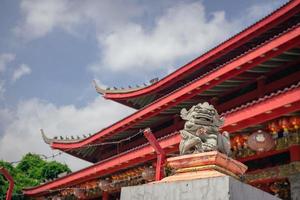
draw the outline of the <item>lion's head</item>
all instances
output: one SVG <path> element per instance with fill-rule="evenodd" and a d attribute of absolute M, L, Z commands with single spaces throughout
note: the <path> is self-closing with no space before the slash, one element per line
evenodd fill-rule
<path fill-rule="evenodd" d="M 207 125 L 219 127 L 219 126 L 223 125 L 224 121 L 222 118 L 220 118 L 216 110 L 213 105 L 208 104 L 210 103 L 205 102 L 204 103 L 200 103 L 194 106 L 190 109 L 187 111 L 185 108 L 181 110 L 181 118 L 184 120 L 189 121 L 195 124 L 200 125 Z"/>

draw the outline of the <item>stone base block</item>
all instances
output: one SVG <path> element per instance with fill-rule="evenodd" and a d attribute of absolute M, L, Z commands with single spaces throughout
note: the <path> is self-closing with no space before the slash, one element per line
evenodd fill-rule
<path fill-rule="evenodd" d="M 179 156 L 167 159 L 167 165 L 176 171 L 174 175 L 167 177 L 158 182 L 168 182 L 184 180 L 188 180 L 206 178 L 223 176 L 228 175 L 239 179 L 240 176 L 244 174 L 247 169 L 247 166 L 217 151 L 194 154 Z"/>
<path fill-rule="evenodd" d="M 122 188 L 121 193 L 121 200 L 257 200 L 278 200 L 280 199 L 256 188 L 252 186 L 243 183 L 231 177 L 227 176 L 221 176 L 223 177 L 218 177 L 203 179 L 198 179 L 185 181 L 165 182 L 158 183 L 154 184 L 147 184 L 136 186 L 126 187 Z"/>

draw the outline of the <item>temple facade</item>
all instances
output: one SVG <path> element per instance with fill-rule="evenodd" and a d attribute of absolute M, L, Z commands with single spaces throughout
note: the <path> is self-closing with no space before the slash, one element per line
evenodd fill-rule
<path fill-rule="evenodd" d="M 121 187 L 147 183 L 172 173 L 172 169 L 163 165 L 162 159 L 179 154 L 179 145 L 181 138 L 179 131 L 183 129 L 185 121 L 181 119 L 180 113 L 183 108 L 189 109 L 198 103 L 209 102 L 225 120 L 221 129 L 228 132 L 230 137 L 232 157 L 248 166 L 248 170 L 242 178 L 245 182 L 284 199 L 296 199 L 300 183 L 300 50 L 300 0 L 295 0 L 287 3 L 259 21 L 163 78 L 159 80 L 155 79 L 142 86 L 126 88 L 102 88 L 96 85 L 96 91 L 105 98 L 135 108 L 136 112 L 113 124 L 87 137 L 66 139 L 62 138 L 49 138 L 42 132 L 43 139 L 52 148 L 93 163 L 93 165 L 35 187 L 24 189 L 24 194 L 35 199 L 119 199 Z M 161 156 L 146 136 L 144 131 L 149 129 L 157 144 L 166 156 Z M 163 172 L 159 176 L 155 176 L 159 171 Z"/>

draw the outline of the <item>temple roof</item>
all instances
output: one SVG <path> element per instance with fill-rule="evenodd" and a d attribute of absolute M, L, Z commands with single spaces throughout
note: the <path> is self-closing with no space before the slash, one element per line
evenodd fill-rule
<path fill-rule="evenodd" d="M 112 156 L 117 153 L 116 146 L 112 145 L 106 147 L 94 145 L 104 142 L 116 141 L 124 139 L 135 134 L 141 129 L 149 127 L 157 131 L 157 136 L 162 136 L 176 130 L 166 128 L 180 112 L 181 108 L 188 108 L 196 103 L 216 99 L 216 105 L 219 112 L 225 113 L 236 107 L 245 103 L 257 97 L 257 84 L 262 78 L 265 82 L 264 90 L 265 94 L 275 92 L 279 89 L 289 86 L 298 82 L 300 78 L 299 58 L 300 54 L 300 48 L 297 47 L 300 43 L 300 27 L 296 27 L 283 33 L 267 43 L 263 44 L 237 59 L 231 62 L 221 66 L 218 70 L 214 70 L 195 80 L 183 87 L 176 90 L 168 96 L 159 99 L 151 104 L 140 110 L 108 127 L 103 129 L 87 138 L 62 140 L 58 139 L 50 139 L 44 136 L 44 140 L 51 145 L 52 148 L 62 150 L 70 154 L 91 162 L 97 162 L 108 157 Z M 126 151 L 134 145 L 145 143 L 146 141 L 142 136 L 131 140 L 132 144 L 122 147 L 120 151 Z M 227 72 L 223 71 L 231 66 L 236 66 Z M 178 123 L 178 129 L 183 124 Z M 289 42 L 294 40 L 295 37 L 297 42 Z M 265 48 L 266 52 L 260 52 Z M 249 62 L 248 58 L 251 58 Z M 221 72 L 226 74 L 220 74 Z M 225 79 L 219 78 L 224 77 Z"/>
<path fill-rule="evenodd" d="M 300 82 L 299 82 L 290 86 L 259 98 L 241 105 L 235 109 L 233 109 L 229 112 L 225 113 L 226 119 L 224 126 L 227 129 L 235 130 L 247 127 L 276 118 L 283 114 L 288 114 L 296 111 L 300 109 L 300 98 L 299 94 L 300 90 Z M 70 186 L 89 180 L 94 179 L 108 175 L 132 165 L 138 160 L 141 163 L 155 159 L 155 155 L 151 146 L 147 143 L 145 143 L 129 150 L 108 158 L 86 168 L 57 179 L 53 181 L 45 183 L 41 185 L 24 189 L 24 193 L 27 195 L 39 195 L 53 191 L 58 188 Z M 180 141 L 180 137 L 178 132 L 173 132 L 158 139 L 161 146 L 167 153 L 172 153 L 178 151 L 178 145 Z M 272 113 L 266 112 L 270 110 L 274 111 Z M 243 125 L 240 128 L 238 125 L 239 124 Z M 232 126 L 233 122 L 237 125 Z M 251 118 L 256 120 L 248 120 Z M 245 123 L 239 123 L 241 122 L 247 122 Z"/>
<path fill-rule="evenodd" d="M 183 122 L 178 120 L 178 115 L 182 108 L 188 108 L 197 103 L 207 101 L 213 104 L 221 115 L 225 117 L 225 123 L 222 129 L 233 133 L 276 118 L 282 115 L 300 110 L 300 28 L 299 23 L 300 1 L 291 1 L 262 20 L 200 57 L 164 78 L 144 87 L 127 90 L 116 89 L 115 91 L 102 89 L 95 85 L 98 92 L 105 97 L 136 108 L 143 108 L 115 123 L 86 138 L 79 138 L 71 137 L 67 140 L 58 138 L 49 139 L 42 130 L 43 139 L 54 149 L 58 149 L 77 157 L 96 164 L 48 183 L 24 190 L 26 195 L 39 195 L 53 189 L 77 184 L 89 180 L 105 176 L 138 164 L 153 161 L 156 157 L 152 148 L 144 137 L 138 134 L 140 129 L 150 127 L 164 150 L 168 153 L 177 152 L 180 139 L 178 132 L 183 126 Z M 113 145 L 101 146 L 102 142 L 110 142 L 122 140 L 137 135 L 122 146 Z"/>
<path fill-rule="evenodd" d="M 193 77 L 185 76 L 186 80 L 182 86 L 173 88 L 166 94 L 162 96 L 157 96 L 146 105 L 144 105 L 145 101 L 154 97 L 150 91 L 148 95 L 134 99 L 141 103 L 145 106 L 136 112 L 88 137 L 84 138 L 68 137 L 70 138 L 47 138 L 43 133 L 43 137 L 46 143 L 50 144 L 53 149 L 59 149 L 79 158 L 95 163 L 112 156 L 116 154 L 120 151 L 125 151 L 133 147 L 147 142 L 140 134 L 120 148 L 115 145 L 96 145 L 100 143 L 113 142 L 123 140 L 136 134 L 141 129 L 149 127 L 157 132 L 156 138 L 177 130 L 168 128 L 170 124 L 175 123 L 176 119 L 182 108 L 188 108 L 196 103 L 207 101 L 215 105 L 218 111 L 223 113 L 256 98 L 258 94 L 262 96 L 266 93 L 270 93 L 298 82 L 300 78 L 299 70 L 300 42 L 300 29 L 299 25 L 300 17 L 300 1 L 290 2 L 267 17 L 239 34 L 233 37 L 235 42 L 230 39 L 219 46 L 225 45 L 222 51 L 222 56 L 228 46 L 236 48 L 228 53 L 239 52 L 233 57 L 229 56 L 227 61 L 219 63 L 219 61 L 212 65 L 206 65 L 209 59 L 219 60 L 220 54 L 215 52 L 218 47 L 198 58 L 187 65 L 174 72 L 175 73 L 182 73 L 188 69 L 200 68 L 190 75 Z M 133 93 L 142 90 L 132 89 L 122 94 L 118 89 L 115 94 L 109 90 L 103 90 L 96 85 L 97 90 L 104 94 L 104 98 L 109 98 L 115 95 L 114 98 L 123 100 L 133 103 L 132 99 L 123 99 L 123 94 L 129 96 Z M 243 43 L 242 35 L 253 34 L 257 36 L 258 32 L 261 35 L 256 39 L 255 46 L 247 46 L 246 51 L 241 54 L 239 43 Z M 153 86 L 164 83 L 155 79 L 150 86 L 146 86 L 142 89 L 149 90 Z M 177 129 L 181 128 L 182 123 L 176 122 L 178 124 Z M 164 80 L 170 79 L 168 75 Z M 263 90 L 259 88 L 263 86 Z"/>
<path fill-rule="evenodd" d="M 300 5 L 299 1 L 290 1 L 267 16 L 229 39 L 192 61 L 178 69 L 172 73 L 159 80 L 157 78 L 150 81 L 149 84 L 143 84 L 142 86 L 118 88 L 114 87 L 108 88 L 102 88 L 96 84 L 95 85 L 97 92 L 107 98 L 137 109 L 139 109 L 148 105 L 155 101 L 159 98 L 168 94 L 174 90 L 183 86 L 189 82 L 222 64 L 230 61 L 240 56 L 249 51 L 253 48 L 277 35 L 296 24 L 300 21 L 300 17 L 298 13 L 300 9 Z"/>

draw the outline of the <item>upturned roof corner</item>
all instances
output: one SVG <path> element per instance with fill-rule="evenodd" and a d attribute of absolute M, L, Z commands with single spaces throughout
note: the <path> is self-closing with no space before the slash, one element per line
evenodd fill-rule
<path fill-rule="evenodd" d="M 52 139 L 46 136 L 46 134 L 45 134 L 43 129 L 40 129 L 40 131 L 42 135 L 42 137 L 45 143 L 51 145 L 54 139 Z"/>

